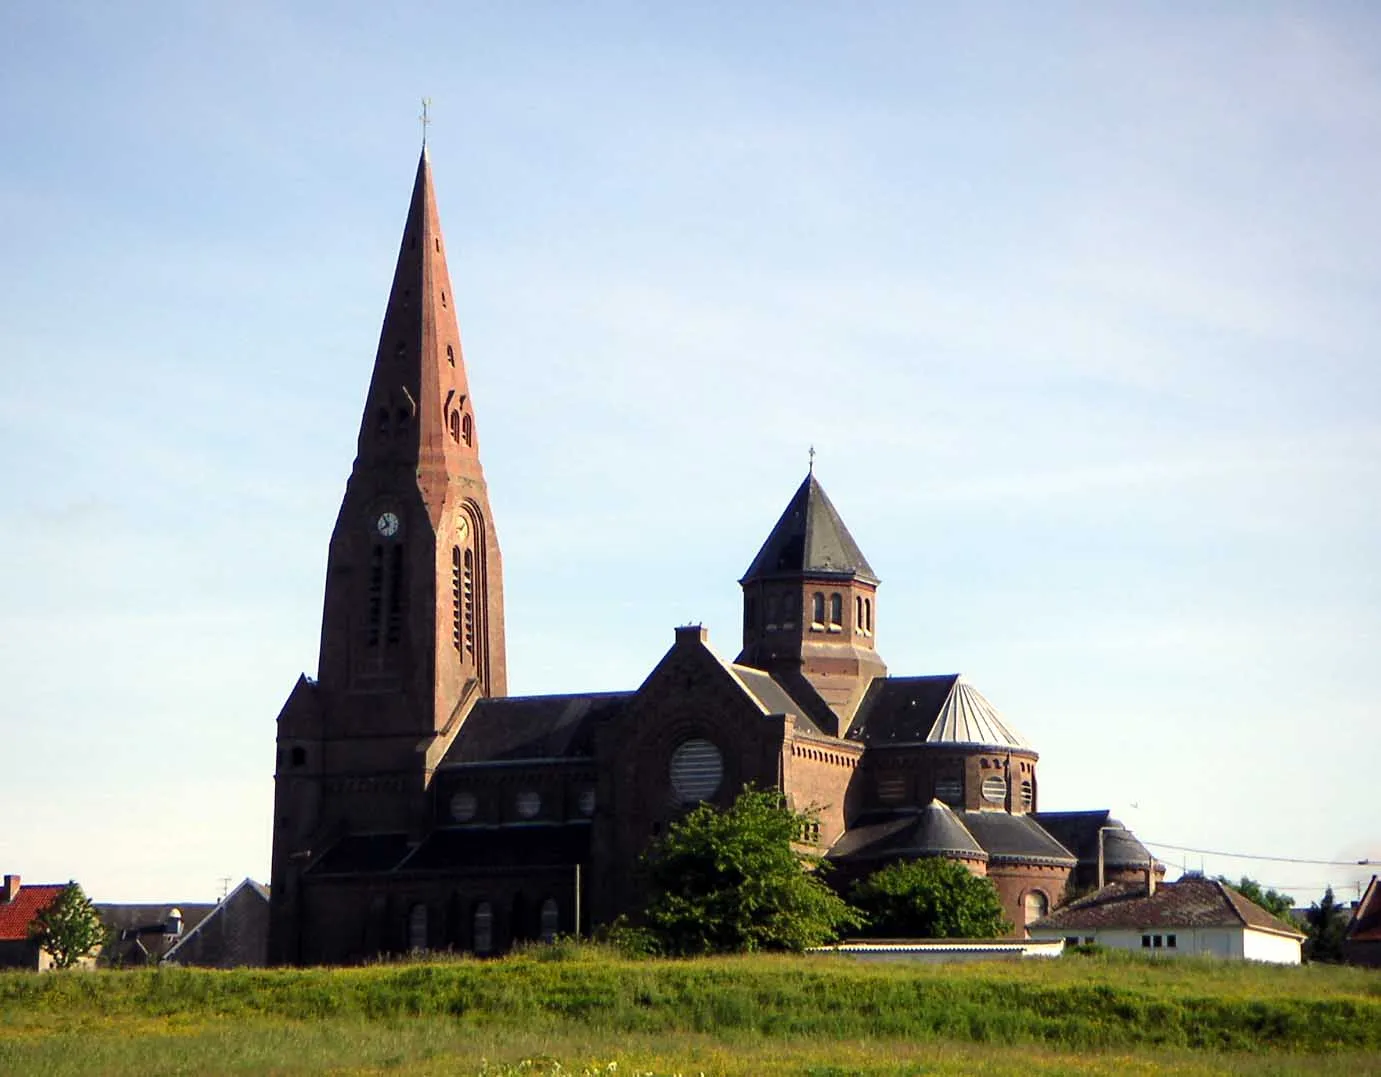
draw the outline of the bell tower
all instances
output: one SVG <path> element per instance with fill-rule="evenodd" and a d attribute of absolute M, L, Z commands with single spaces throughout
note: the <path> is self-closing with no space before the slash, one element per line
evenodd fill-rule
<path fill-rule="evenodd" d="M 875 647 L 877 589 L 879 581 L 811 469 L 740 582 L 744 595 L 743 649 L 736 661 L 766 671 L 805 697 L 803 680 L 826 706 L 811 716 L 829 732 L 843 736 L 873 678 L 886 675 L 886 668 Z"/>
<path fill-rule="evenodd" d="M 270 962 L 291 964 L 315 959 L 301 872 L 330 845 L 353 835 L 391 835 L 411 841 L 428 826 L 427 790 L 436 766 L 477 699 L 507 693 L 501 555 L 479 454 L 479 434 L 463 356 L 428 154 L 424 145 L 417 170 L 360 426 L 355 458 L 329 544 L 317 681 L 301 676 L 278 716 L 270 927 Z"/>

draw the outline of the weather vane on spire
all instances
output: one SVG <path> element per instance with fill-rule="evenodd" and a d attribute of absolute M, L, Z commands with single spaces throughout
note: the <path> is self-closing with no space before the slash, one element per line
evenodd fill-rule
<path fill-rule="evenodd" d="M 430 124 L 429 111 L 432 100 L 428 97 L 421 98 L 422 110 L 420 118 L 422 133 L 422 146 L 425 150 L 427 143 L 427 129 Z"/>
<path fill-rule="evenodd" d="M 812 445 L 808 449 L 809 463 L 809 474 L 813 475 L 814 459 L 815 459 L 816 451 Z"/>

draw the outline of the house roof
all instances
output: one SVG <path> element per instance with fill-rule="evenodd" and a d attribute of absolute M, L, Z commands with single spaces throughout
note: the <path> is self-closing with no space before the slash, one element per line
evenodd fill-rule
<path fill-rule="evenodd" d="M 174 960 L 182 946 L 200 932 L 203 926 L 213 921 L 216 917 L 225 915 L 224 910 L 231 906 L 232 901 L 243 891 L 260 898 L 266 905 L 269 901 L 270 897 L 268 888 L 252 879 L 247 877 L 220 901 L 211 907 L 209 913 L 201 917 L 197 923 L 190 930 L 184 929 L 183 933 L 164 955 L 164 960 Z"/>
<path fill-rule="evenodd" d="M 852 576 L 877 584 L 878 579 L 812 471 L 799 487 L 740 582 L 763 578 L 809 574 Z"/>
<path fill-rule="evenodd" d="M 847 735 L 849 739 L 862 741 L 870 747 L 921 744 L 992 747 L 1001 750 L 1014 749 L 1033 752 L 1032 746 L 972 685 L 957 674 L 936 676 L 876 679 L 870 687 Z"/>
<path fill-rule="evenodd" d="M 191 930 L 216 908 L 216 903 L 187 902 L 162 904 L 124 904 L 98 903 L 94 906 L 105 926 L 118 932 L 161 931 L 168 923 L 174 911 L 180 913 L 183 931 Z"/>
<path fill-rule="evenodd" d="M 31 925 L 37 915 L 61 894 L 68 884 L 30 884 L 21 886 L 12 901 L 0 902 L 0 941 L 28 940 Z"/>
<path fill-rule="evenodd" d="M 851 828 L 844 833 L 826 855 L 832 860 L 853 859 L 857 860 L 935 855 L 987 860 L 987 853 L 953 810 L 939 800 L 933 801 L 918 813 Z"/>
<path fill-rule="evenodd" d="M 1381 876 L 1373 875 L 1359 903 L 1347 928 L 1346 937 L 1348 941 L 1362 942 L 1381 941 Z"/>
<path fill-rule="evenodd" d="M 1028 926 L 1029 931 L 1116 929 L 1137 931 L 1147 929 L 1182 929 L 1212 927 L 1245 927 L 1302 938 L 1302 933 L 1248 900 L 1236 891 L 1215 880 L 1192 876 L 1161 885 L 1149 897 L 1144 884 L 1114 883 L 1071 903 Z"/>
<path fill-rule="evenodd" d="M 1030 814 L 1010 814 L 1004 811 L 979 811 L 968 810 L 955 813 L 992 859 L 1008 859 L 1062 866 L 1073 866 L 1077 860 L 1060 842 L 1053 837 Z"/>
<path fill-rule="evenodd" d="M 477 701 L 447 752 L 443 763 L 467 763 L 522 759 L 583 757 L 593 754 L 593 728 L 598 719 L 614 714 L 632 698 L 633 692 L 616 692 L 537 696 L 488 698 Z"/>

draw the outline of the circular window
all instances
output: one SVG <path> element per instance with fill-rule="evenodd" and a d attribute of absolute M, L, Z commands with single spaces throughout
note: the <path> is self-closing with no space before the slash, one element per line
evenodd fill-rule
<path fill-rule="evenodd" d="M 537 815 L 541 807 L 541 797 L 536 791 L 526 790 L 517 795 L 515 803 L 517 814 L 524 819 L 531 819 Z"/>
<path fill-rule="evenodd" d="M 453 820 L 460 822 L 468 822 L 475 817 L 477 810 L 477 800 L 474 794 L 469 792 L 458 792 L 452 796 L 450 803 L 450 812 Z"/>
<path fill-rule="evenodd" d="M 981 791 L 983 799 L 993 803 L 1001 803 L 1005 800 L 1007 789 L 1007 784 L 1004 778 L 997 776 L 991 776 L 983 780 Z"/>
<path fill-rule="evenodd" d="M 670 766 L 670 780 L 674 798 L 679 804 L 694 804 L 712 797 L 720 786 L 723 775 L 723 765 L 721 753 L 715 745 L 704 739 L 693 739 L 683 742 L 673 753 Z"/>
<path fill-rule="evenodd" d="M 596 795 L 594 789 L 584 789 L 579 794 L 577 804 L 578 809 L 581 814 L 588 817 L 593 815 L 596 807 Z"/>

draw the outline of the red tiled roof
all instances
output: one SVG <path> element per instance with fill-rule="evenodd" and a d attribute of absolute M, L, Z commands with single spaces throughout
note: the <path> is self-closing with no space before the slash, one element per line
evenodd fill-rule
<path fill-rule="evenodd" d="M 0 903 L 0 941 L 24 940 L 28 938 L 30 926 L 36 915 L 61 894 L 67 884 L 22 885 L 13 900 Z"/>
<path fill-rule="evenodd" d="M 1143 884 L 1115 883 L 1072 903 L 1029 926 L 1029 930 L 1082 929 L 1105 928 L 1139 930 L 1159 928 L 1228 927 L 1244 926 L 1299 937 L 1303 934 L 1217 881 L 1199 877 L 1188 877 L 1161 886 L 1149 897 Z"/>

